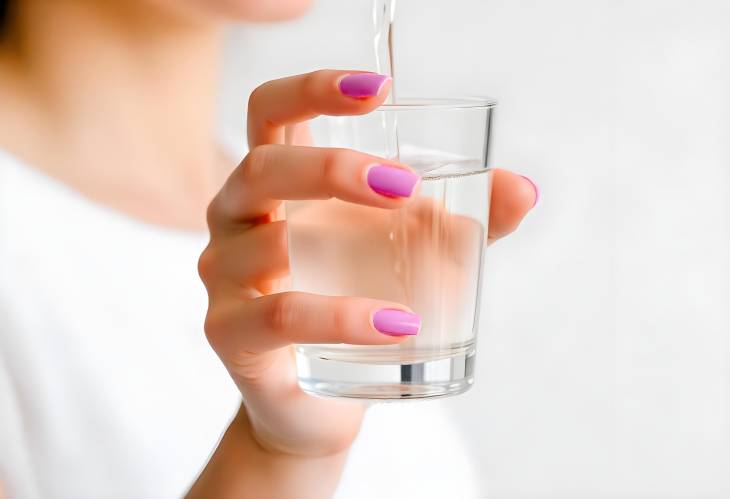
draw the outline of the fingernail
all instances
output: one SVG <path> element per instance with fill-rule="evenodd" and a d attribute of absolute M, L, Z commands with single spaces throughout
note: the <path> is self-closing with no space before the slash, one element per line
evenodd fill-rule
<path fill-rule="evenodd" d="M 399 336 L 404 335 L 417 335 L 421 325 L 421 320 L 419 315 L 395 309 L 380 309 L 374 315 L 373 320 L 373 324 L 376 329 L 382 333 L 386 334 Z"/>
<path fill-rule="evenodd" d="M 389 76 L 373 73 L 359 73 L 345 76 L 339 83 L 340 91 L 347 96 L 360 99 L 377 96 L 385 83 L 391 80 Z"/>
<path fill-rule="evenodd" d="M 409 197 L 412 193 L 419 179 L 418 175 L 406 169 L 382 165 L 375 165 L 368 170 L 367 177 L 368 185 L 376 192 L 383 195 L 393 197 Z"/>
<path fill-rule="evenodd" d="M 529 182 L 532 186 L 535 192 L 535 199 L 533 205 L 533 207 L 537 204 L 540 198 L 540 189 L 536 183 L 530 178 L 524 175 L 519 175 L 523 178 Z"/>

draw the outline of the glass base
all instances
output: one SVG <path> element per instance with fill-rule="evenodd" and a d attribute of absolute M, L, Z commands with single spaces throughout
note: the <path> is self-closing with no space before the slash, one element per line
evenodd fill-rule
<path fill-rule="evenodd" d="M 318 396 L 384 400 L 436 398 L 456 395 L 467 391 L 473 383 L 475 352 L 474 347 L 449 357 L 408 364 L 363 363 L 329 359 L 315 353 L 314 348 L 297 348 L 297 365 L 300 387 L 307 393 Z"/>

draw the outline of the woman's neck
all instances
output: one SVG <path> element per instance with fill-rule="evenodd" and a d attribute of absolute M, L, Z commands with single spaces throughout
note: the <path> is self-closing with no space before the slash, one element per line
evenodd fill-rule
<path fill-rule="evenodd" d="M 151 223 L 191 228 L 203 227 L 205 206 L 225 176 L 214 137 L 218 62 L 221 40 L 221 26 L 211 18 L 199 23 L 187 12 L 161 12 L 142 0 L 115 2 L 92 0 L 22 0 L 13 14 L 11 28 L 0 51 L 0 92 L 9 97 L 0 121 L 0 145 L 93 199 Z"/>

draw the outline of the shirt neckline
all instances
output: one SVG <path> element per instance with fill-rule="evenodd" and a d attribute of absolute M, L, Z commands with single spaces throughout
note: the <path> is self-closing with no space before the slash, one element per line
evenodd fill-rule
<path fill-rule="evenodd" d="M 59 179 L 47 174 L 5 149 L 0 148 L 0 163 L 12 164 L 23 175 L 29 177 L 53 190 L 58 192 L 73 202 L 88 210 L 127 226 L 136 228 L 147 232 L 161 234 L 176 238 L 199 242 L 207 238 L 209 234 L 206 229 L 187 229 L 157 224 L 140 219 L 107 205 L 93 200 Z"/>

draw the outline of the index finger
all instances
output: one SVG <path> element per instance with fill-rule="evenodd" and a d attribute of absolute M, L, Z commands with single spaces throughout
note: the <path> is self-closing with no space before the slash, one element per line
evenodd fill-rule
<path fill-rule="evenodd" d="M 250 149 L 263 144 L 284 143 L 284 130 L 285 126 L 302 122 L 320 115 L 329 115 L 336 116 L 365 114 L 375 109 L 385 100 L 391 85 L 391 78 L 377 73 L 358 71 L 321 70 L 313 72 L 270 81 L 256 88 L 250 96 L 248 106 L 248 140 Z"/>

